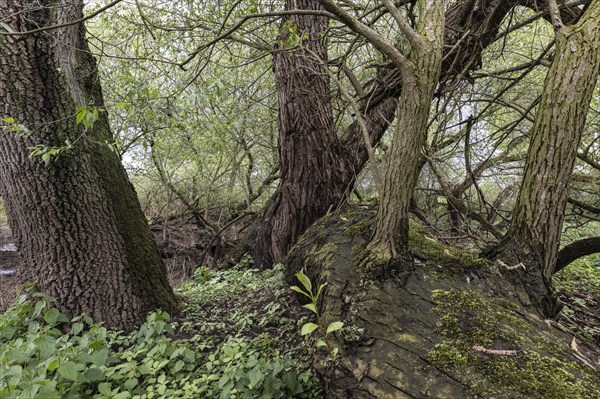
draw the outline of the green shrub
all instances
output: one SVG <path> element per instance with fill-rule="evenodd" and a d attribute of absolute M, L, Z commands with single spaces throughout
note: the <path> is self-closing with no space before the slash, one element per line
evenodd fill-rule
<path fill-rule="evenodd" d="M 59 399 L 80 398 L 111 399 L 192 398 L 263 398 L 314 397 L 317 387 L 314 376 L 309 369 L 299 370 L 296 359 L 281 356 L 262 342 L 244 338 L 230 338 L 213 347 L 200 344 L 197 339 L 183 340 L 173 339 L 174 326 L 165 312 L 153 312 L 139 329 L 129 334 L 109 330 L 87 317 L 77 317 L 70 320 L 51 305 L 51 299 L 38 294 L 26 294 L 18 297 L 0 318 L 0 399 Z"/>

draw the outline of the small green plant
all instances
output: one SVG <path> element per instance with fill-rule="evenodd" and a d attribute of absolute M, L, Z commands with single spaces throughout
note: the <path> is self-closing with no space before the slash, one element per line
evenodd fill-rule
<path fill-rule="evenodd" d="M 293 285 L 291 289 L 309 298 L 310 302 L 302 306 L 314 313 L 316 317 L 316 323 L 310 322 L 304 324 L 301 329 L 301 335 L 308 336 L 317 330 L 320 336 L 316 343 L 316 347 L 326 347 L 331 360 L 335 360 L 339 351 L 338 347 L 334 346 L 328 336 L 334 332 L 340 330 L 343 326 L 342 321 L 335 321 L 325 325 L 322 317 L 317 307 L 319 298 L 323 290 L 327 283 L 322 283 L 314 294 L 311 280 L 301 271 L 295 275 L 305 289 Z"/>

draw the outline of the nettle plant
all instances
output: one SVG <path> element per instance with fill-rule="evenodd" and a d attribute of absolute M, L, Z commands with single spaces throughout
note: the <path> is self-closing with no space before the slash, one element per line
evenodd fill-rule
<path fill-rule="evenodd" d="M 318 308 L 318 301 L 323 290 L 327 283 L 321 284 L 314 293 L 312 284 L 309 278 L 301 271 L 294 275 L 304 288 L 297 286 L 292 286 L 291 289 L 307 297 L 311 302 L 302 306 L 315 314 L 316 323 L 312 322 L 308 322 L 303 325 L 301 329 L 301 335 L 307 337 L 316 332 L 320 335 L 316 342 L 316 347 L 326 347 L 330 360 L 335 360 L 339 351 L 338 347 L 334 346 L 329 337 L 333 332 L 340 330 L 343 326 L 342 321 L 335 321 L 326 325 Z"/>

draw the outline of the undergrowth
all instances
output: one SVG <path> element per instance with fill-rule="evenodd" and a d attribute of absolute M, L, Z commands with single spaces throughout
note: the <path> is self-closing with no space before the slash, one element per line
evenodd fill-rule
<path fill-rule="evenodd" d="M 128 334 L 108 329 L 84 316 L 70 320 L 53 307 L 51 298 L 29 292 L 18 297 L 0 318 L 0 399 L 64 399 L 77 398 L 110 399 L 191 398 L 320 398 L 318 381 L 309 367 L 308 352 L 300 341 L 294 342 L 300 321 L 293 320 L 288 305 L 280 268 L 264 272 L 236 269 L 219 272 L 200 267 L 195 276 L 195 280 L 178 289 L 187 302 L 182 319 L 173 322 L 165 312 L 152 312 L 140 328 Z"/>
<path fill-rule="evenodd" d="M 573 262 L 555 276 L 554 284 L 564 306 L 559 321 L 576 334 L 577 338 L 600 346 L 600 253 Z"/>

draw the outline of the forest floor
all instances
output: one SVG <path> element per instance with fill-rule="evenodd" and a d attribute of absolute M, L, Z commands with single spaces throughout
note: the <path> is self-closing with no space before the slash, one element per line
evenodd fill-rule
<path fill-rule="evenodd" d="M 172 322 L 175 329 L 174 341 L 185 342 L 195 349 L 194 378 L 198 377 L 198 397 L 223 397 L 223 389 L 228 386 L 227 375 L 235 372 L 235 378 L 253 382 L 252 395 L 278 392 L 286 397 L 292 392 L 299 393 L 293 397 L 321 398 L 318 380 L 311 366 L 312 341 L 305 340 L 300 333 L 303 324 L 310 321 L 311 314 L 300 305 L 284 278 L 282 267 L 264 271 L 252 270 L 251 260 L 246 259 L 234 269 L 224 270 L 203 266 L 197 267 L 200 258 L 206 255 L 193 237 L 193 225 L 167 232 L 154 229 L 155 236 L 167 265 L 171 282 L 184 304 L 184 312 Z M 567 333 L 575 337 L 579 343 L 600 349 L 600 256 L 573 263 L 556 277 L 555 283 L 565 307 L 557 321 Z M 0 276 L 0 311 L 10 303 L 18 285 L 14 275 Z M 0 268 L 13 268 L 19 266 L 14 252 L 0 251 Z M 159 389 L 157 381 L 144 380 L 146 374 L 138 373 L 136 378 L 144 389 Z M 0 226 L 0 245 L 12 243 L 10 233 L 6 226 Z M 147 334 L 147 329 L 157 327 L 155 322 L 141 329 L 137 334 Z M 117 358 L 128 356 L 126 352 L 110 354 Z M 179 377 L 175 375 L 165 377 L 174 384 Z M 123 381 L 110 380 L 115 388 Z M 127 346 L 126 351 L 140 349 Z M 141 359 L 137 367 L 141 367 L 145 360 Z M 114 363 L 113 368 L 124 367 Z M 172 365 L 176 370 L 178 363 Z M 163 239 L 168 236 L 168 243 Z"/>
<path fill-rule="evenodd" d="M 565 305 L 557 321 L 564 325 L 578 337 L 600 348 L 600 255 L 577 261 L 556 276 L 555 285 L 561 300 Z M 172 286 L 178 287 L 193 279 L 194 272 L 204 256 L 206 263 L 213 263 L 213 259 L 200 248 L 195 238 L 197 234 L 195 226 L 189 223 L 177 223 L 166 230 L 159 226 L 153 226 L 152 230 L 166 264 Z M 0 250 L 0 311 L 7 307 L 20 287 L 15 274 L 10 274 L 6 271 L 16 270 L 19 266 L 18 256 L 15 251 L 5 250 Z M 6 223 L 0 223 L 0 249 L 5 248 L 14 242 L 9 228 Z M 226 307 L 231 307 L 226 303 L 236 303 L 238 299 L 230 298 L 222 304 Z"/>

